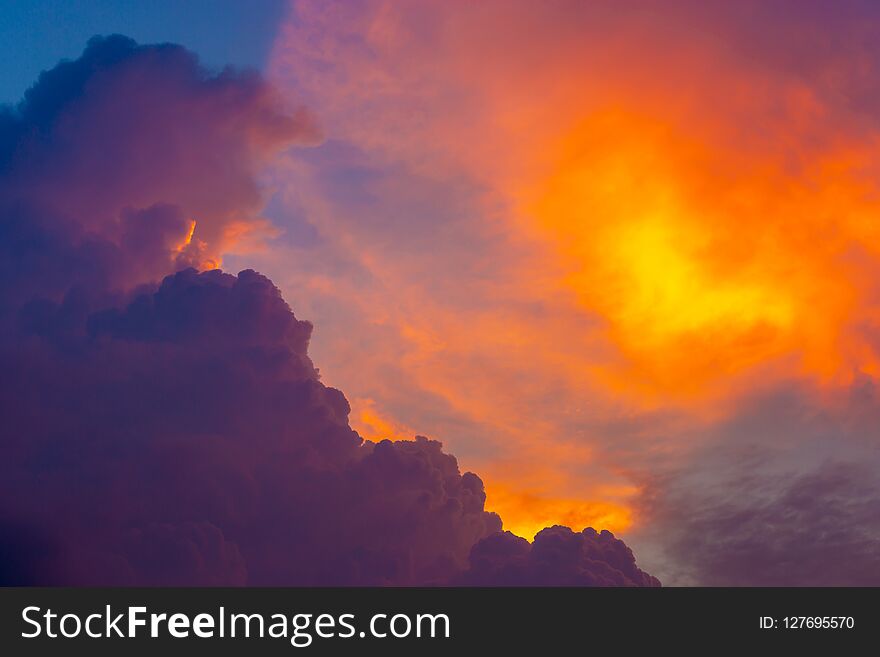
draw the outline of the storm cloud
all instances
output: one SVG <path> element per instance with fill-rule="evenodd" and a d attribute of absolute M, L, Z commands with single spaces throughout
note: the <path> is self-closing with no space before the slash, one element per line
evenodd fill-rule
<path fill-rule="evenodd" d="M 324 385 L 307 352 L 312 325 L 297 318 L 269 279 L 249 269 L 232 276 L 215 268 L 228 248 L 247 249 L 273 230 L 259 215 L 264 200 L 255 176 L 261 165 L 281 149 L 314 141 L 318 132 L 307 112 L 286 106 L 256 73 L 204 71 L 193 54 L 174 45 L 140 46 L 123 37 L 93 38 L 82 57 L 43 74 L 18 107 L 5 109 L 0 117 L 0 411 L 0 578 L 4 584 L 235 584 L 444 584 L 456 581 L 503 583 L 487 560 L 494 549 L 513 540 L 513 558 L 502 549 L 504 572 L 520 569 L 515 581 L 530 584 L 657 584 L 636 568 L 628 548 L 609 535 L 552 528 L 540 534 L 522 566 L 522 544 L 503 533 L 500 517 L 484 510 L 483 483 L 432 440 L 365 442 L 348 424 L 349 405 L 342 392 Z M 556 553 L 569 556 L 552 568 L 540 565 Z"/>

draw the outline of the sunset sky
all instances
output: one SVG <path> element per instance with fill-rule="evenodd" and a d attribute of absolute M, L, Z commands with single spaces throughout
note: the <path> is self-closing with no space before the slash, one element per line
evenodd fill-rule
<path fill-rule="evenodd" d="M 261 254 L 236 256 L 235 265 L 255 260 L 318 327 L 311 349 L 326 381 L 344 390 L 353 403 L 352 424 L 365 437 L 422 433 L 437 438 L 486 481 L 489 508 L 499 511 L 507 528 L 528 538 L 549 523 L 606 527 L 629 538 L 641 560 L 666 575 L 649 533 L 678 530 L 662 526 L 673 493 L 689 497 L 674 513 L 713 513 L 710 502 L 748 511 L 755 483 L 737 491 L 742 476 L 759 476 L 770 507 L 800 480 L 838 462 L 860 464 L 877 456 L 876 428 L 852 407 L 854 388 L 872 391 L 877 368 L 878 175 L 876 97 L 877 23 L 865 7 L 800 3 L 724 3 L 559 3 L 296 4 L 276 38 L 267 69 L 271 78 L 319 116 L 326 140 L 312 152 L 292 152 L 270 175 L 277 192 L 270 213 L 287 232 Z M 782 511 L 780 532 L 811 530 L 788 524 Z"/>
<path fill-rule="evenodd" d="M 486 485 L 486 509 L 500 515 L 504 529 L 529 540 L 545 526 L 608 529 L 631 546 L 640 566 L 666 584 L 877 584 L 880 580 L 880 404 L 875 386 L 880 364 L 880 13 L 874 2 L 769 2 L 391 1 L 297 2 L 223 4 L 210 11 L 205 3 L 157 3 L 148 19 L 127 3 L 94 2 L 43 51 L 34 20 L 51 23 L 65 3 L 45 3 L 39 19 L 22 7 L 0 11 L 7 31 L 0 54 L 19 53 L 21 64 L 0 89 L 0 100 L 15 104 L 41 71 L 80 54 L 92 34 L 124 33 L 143 43 L 174 41 L 195 52 L 211 72 L 229 64 L 258 69 L 297 127 L 289 133 L 261 102 L 245 111 L 267 123 L 246 137 L 256 186 L 240 190 L 233 175 L 217 162 L 217 176 L 184 193 L 176 189 L 201 176 L 199 161 L 180 151 L 181 180 L 167 183 L 188 211 L 172 246 L 178 263 L 233 273 L 252 268 L 272 280 L 299 319 L 313 323 L 308 352 L 323 384 L 342 391 L 351 406 L 349 424 L 364 440 L 432 438 Z M 69 212 L 90 212 L 94 202 L 74 180 L 57 193 Z M 148 206 L 147 197 L 121 191 L 112 208 Z M 162 278 L 145 264 L 126 284 Z M 194 137 L 188 148 L 238 154 Z M 209 195 L 232 190 L 244 199 L 236 205 Z M 244 109 L 223 119 L 222 130 L 244 121 Z M 182 103 L 210 114 L 210 102 Z M 131 152 L 150 148 L 146 133 Z"/>

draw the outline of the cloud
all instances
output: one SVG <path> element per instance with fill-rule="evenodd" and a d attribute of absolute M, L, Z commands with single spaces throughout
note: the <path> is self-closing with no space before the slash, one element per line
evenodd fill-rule
<path fill-rule="evenodd" d="M 30 220 L 20 220 L 19 230 L 33 232 L 40 223 L 51 223 L 53 232 L 67 231 L 64 246 L 76 247 L 89 259 L 100 249 L 99 266 L 111 267 L 108 241 L 135 257 L 113 261 L 115 285 L 129 284 L 165 275 L 175 262 L 192 265 L 218 261 L 220 253 L 233 247 L 243 232 L 259 233 L 268 227 L 257 216 L 262 203 L 254 169 L 285 146 L 313 140 L 316 129 L 305 111 L 293 111 L 255 74 L 225 70 L 213 75 L 201 67 L 194 55 L 177 45 L 139 46 L 126 37 L 93 38 L 80 58 L 62 63 L 43 74 L 16 108 L 4 108 L 0 116 L 0 200 L 7 218 L 5 229 L 16 230 L 8 215 L 32 215 Z M 56 278 L 80 274 L 63 263 L 55 271 Z M 28 266 L 28 249 L 15 266 Z M 36 241 L 37 235 L 21 234 L 17 239 Z M 51 278 L 42 275 L 39 281 L 48 287 Z M 149 224 L 152 236 L 145 235 L 143 224 Z M 143 217 L 148 211 L 162 216 Z M 158 202 L 167 207 L 151 209 Z"/>
<path fill-rule="evenodd" d="M 878 213 L 878 10 L 871 2 L 675 2 L 588 3 L 575 1 L 450 3 L 316 2 L 297 0 L 277 41 L 269 72 L 281 87 L 303 95 L 321 116 L 328 142 L 279 168 L 279 225 L 304 217 L 322 241 L 259 258 L 260 266 L 324 328 L 312 345 L 327 378 L 357 398 L 370 399 L 385 418 L 446 438 L 450 449 L 486 476 L 490 507 L 505 517 L 505 527 L 530 537 L 538 527 L 590 516 L 635 546 L 641 562 L 664 581 L 718 581 L 730 541 L 712 512 L 734 509 L 774 519 L 760 536 L 785 543 L 787 489 L 827 475 L 825 462 L 876 462 L 854 436 L 877 441 L 870 422 L 851 433 L 852 418 L 828 404 L 857 377 L 880 375 L 877 333 Z M 773 470 L 741 485 L 736 448 L 768 449 Z M 799 415 L 780 415 L 782 392 L 809 389 Z M 718 546 L 716 565 L 699 567 L 713 553 L 707 548 L 691 563 L 687 555 L 704 540 Z M 768 406 L 757 418 L 744 400 L 763 396 Z M 824 412 L 831 418 L 821 438 L 808 438 Z M 690 522 L 692 514 L 707 521 L 705 537 Z M 820 516 L 801 512 L 798 522 L 824 524 Z M 864 490 L 852 488 L 855 516 Z M 865 554 L 852 533 L 853 560 Z M 352 326 L 360 338 L 356 346 L 346 339 Z M 770 561 L 760 576 L 771 582 Z"/>
<path fill-rule="evenodd" d="M 768 394 L 759 394 L 743 403 L 727 421 L 706 429 L 703 446 L 673 463 L 657 464 L 649 474 L 643 473 L 643 487 L 635 510 L 651 520 L 629 537 L 641 556 L 641 561 L 668 584 L 727 586 L 876 586 L 880 554 L 880 487 L 875 474 L 878 466 L 877 423 L 880 412 L 873 379 L 864 376 L 848 390 L 818 399 L 820 391 L 794 383 Z"/>
<path fill-rule="evenodd" d="M 369 584 L 441 581 L 463 565 L 472 542 L 500 528 L 498 517 L 484 512 L 482 482 L 473 474 L 460 475 L 455 460 L 432 441 L 364 443 L 347 425 L 348 405 L 342 393 L 322 385 L 305 350 L 312 326 L 296 319 L 269 280 L 249 270 L 232 277 L 217 270 L 200 273 L 189 268 L 165 279 L 158 289 L 137 296 L 126 305 L 88 314 L 84 335 L 72 342 L 21 335 L 30 348 L 4 357 L 17 388 L 4 390 L 9 432 L 2 471 L 9 516 L 48 531 L 75 567 L 66 573 L 73 583 L 326 583 Z"/>
<path fill-rule="evenodd" d="M 655 512 L 654 522 L 662 525 L 669 534 L 664 541 L 674 556 L 670 567 L 678 570 L 679 583 L 688 582 L 711 586 L 873 586 L 880 584 L 880 557 L 877 546 L 880 541 L 880 488 L 876 483 L 875 469 L 848 463 L 828 463 L 810 472 L 790 476 L 774 486 L 760 478 L 744 475 L 740 486 L 728 490 L 723 498 L 707 497 L 697 491 L 672 493 Z M 763 499 L 756 501 L 748 495 L 757 489 L 763 491 Z"/>
<path fill-rule="evenodd" d="M 470 558 L 470 568 L 461 579 L 464 583 L 481 586 L 660 586 L 660 581 L 637 568 L 632 552 L 626 545 L 605 529 L 600 534 L 590 527 L 577 534 L 568 527 L 555 526 L 541 530 L 531 543 L 508 532 L 495 534 L 482 540 L 474 546 Z"/>
<path fill-rule="evenodd" d="M 313 325 L 296 317 L 271 280 L 249 269 L 232 276 L 210 266 L 249 233 L 265 230 L 256 171 L 278 149 L 311 140 L 316 133 L 303 112 L 288 109 L 257 74 L 205 72 L 192 54 L 177 46 L 138 46 L 121 36 L 92 40 L 81 58 L 44 73 L 19 106 L 2 114 L 0 163 L 0 414 L 4 418 L 0 444 L 0 573 L 3 584 L 267 584 L 445 584 L 466 572 L 474 545 L 501 531 L 500 517 L 485 510 L 484 484 L 431 439 L 366 442 L 348 425 L 350 406 L 341 392 L 323 384 L 307 352 Z M 593 558 L 568 573 L 553 573 L 553 583 L 614 582 L 618 549 L 590 552 Z"/>

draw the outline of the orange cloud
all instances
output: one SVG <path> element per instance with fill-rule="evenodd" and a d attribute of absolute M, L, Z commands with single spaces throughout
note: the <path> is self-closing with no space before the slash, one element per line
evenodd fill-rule
<path fill-rule="evenodd" d="M 852 254 L 874 249 L 876 228 L 867 219 L 878 211 L 876 190 L 866 184 L 865 167 L 874 167 L 869 150 L 840 148 L 813 155 L 791 173 L 773 153 L 751 153 L 747 160 L 729 144 L 696 140 L 680 126 L 658 123 L 637 112 L 616 110 L 588 117 L 576 130 L 562 138 L 557 171 L 535 185 L 541 190 L 528 210 L 535 223 L 558 245 L 557 251 L 570 268 L 564 279 L 584 306 L 606 318 L 608 336 L 626 358 L 625 367 L 606 373 L 620 386 L 658 391 L 666 395 L 688 394 L 726 383 L 746 370 L 789 355 L 798 361 L 797 370 L 827 378 L 875 365 L 876 358 L 852 327 L 870 292 L 861 282 L 877 267 L 870 259 L 857 265 Z"/>
<path fill-rule="evenodd" d="M 603 528 L 616 533 L 624 532 L 632 526 L 632 512 L 627 506 L 606 501 L 587 501 L 580 499 L 550 498 L 528 491 L 495 483 L 487 487 L 487 510 L 494 511 L 502 517 L 505 530 L 531 540 L 537 532 L 546 527 L 558 524 L 581 529 L 586 527 Z M 632 495 L 634 491 L 627 491 L 627 495 Z"/>
<path fill-rule="evenodd" d="M 375 400 L 367 398 L 355 398 L 350 401 L 351 410 L 350 417 L 350 424 L 364 439 L 373 441 L 390 440 L 412 440 L 417 433 L 411 429 L 398 423 L 394 418 L 378 409 Z"/>
<path fill-rule="evenodd" d="M 605 3 L 297 3 L 276 45 L 271 70 L 276 81 L 319 115 L 328 143 L 313 162 L 290 156 L 272 175 L 290 207 L 306 216 L 323 238 L 321 255 L 267 256 L 265 268 L 321 327 L 312 350 L 328 382 L 375 406 L 355 405 L 354 420 L 371 436 L 405 427 L 441 440 L 488 483 L 491 506 L 526 535 L 541 523 L 597 524 L 624 531 L 636 522 L 628 507 L 636 492 L 630 472 L 695 446 L 700 427 L 723 416 L 741 394 L 795 376 L 832 386 L 849 380 L 853 371 L 880 372 L 870 328 L 878 322 L 878 195 L 877 127 L 846 99 L 863 95 L 866 77 L 858 56 L 846 58 L 836 44 L 818 57 L 815 18 L 781 46 L 775 32 L 750 16 L 757 6 L 634 3 L 628 12 Z M 357 345 L 327 329 L 339 321 L 358 327 Z"/>

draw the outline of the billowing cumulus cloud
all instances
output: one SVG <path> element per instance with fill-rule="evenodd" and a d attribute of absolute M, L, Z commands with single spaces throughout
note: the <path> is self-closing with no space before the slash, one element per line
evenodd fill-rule
<path fill-rule="evenodd" d="M 25 349 L 4 357 L 15 385 L 4 391 L 8 436 L 4 445 L 3 483 L 7 517 L 45 532 L 44 540 L 66 560 L 65 573 L 72 582 L 211 583 L 405 583 L 441 581 L 464 565 L 472 542 L 501 527 L 497 516 L 483 512 L 482 482 L 473 474 L 460 475 L 455 460 L 431 441 L 365 443 L 347 426 L 348 405 L 342 393 L 321 384 L 305 350 L 312 326 L 295 318 L 269 280 L 249 270 L 232 277 L 217 270 L 200 273 L 189 268 L 165 279 L 158 289 L 138 295 L 122 307 L 86 313 L 83 336 L 69 338 L 24 333 Z"/>
<path fill-rule="evenodd" d="M 637 568 L 631 549 L 605 529 L 600 534 L 590 527 L 577 534 L 567 527 L 555 526 L 538 531 L 532 543 L 509 532 L 498 533 L 484 539 L 475 545 L 470 555 L 470 567 L 461 580 L 466 583 L 483 586 L 658 586 L 660 581 Z"/>
<path fill-rule="evenodd" d="M 223 71 L 214 75 L 202 69 L 192 54 L 177 46 L 138 46 L 121 36 L 92 40 L 82 57 L 45 73 L 17 108 L 5 110 L 0 118 L 0 332 L 0 580 L 9 584 L 441 584 L 482 575 L 492 541 L 505 541 L 498 515 L 486 511 L 483 483 L 430 439 L 366 442 L 348 425 L 349 405 L 341 392 L 323 384 L 307 350 L 313 327 L 295 316 L 271 280 L 249 269 L 234 276 L 212 268 L 226 252 L 256 248 L 272 231 L 258 213 L 264 201 L 254 173 L 277 151 L 293 144 L 313 142 L 316 132 L 309 114 L 286 105 L 257 75 Z M 628 549 L 607 535 L 575 534 L 553 527 L 536 543 L 522 577 L 530 583 L 651 584 L 655 581 L 636 570 Z M 540 561 L 555 553 L 567 555 L 564 563 L 546 571 Z"/>
<path fill-rule="evenodd" d="M 222 252 L 237 244 L 252 247 L 269 226 L 257 216 L 262 203 L 253 169 L 285 145 L 314 139 L 314 126 L 304 111 L 290 111 L 273 91 L 255 75 L 226 70 L 212 76 L 202 69 L 193 54 L 176 45 L 138 46 L 125 37 L 94 38 L 81 57 L 43 73 L 17 108 L 4 107 L 0 113 L 0 206 L 3 212 L 3 274 L 29 280 L 27 290 L 7 283 L 2 292 L 11 299 L 37 293 L 54 300 L 79 283 L 95 293 L 157 279 L 176 267 L 215 264 Z"/>

